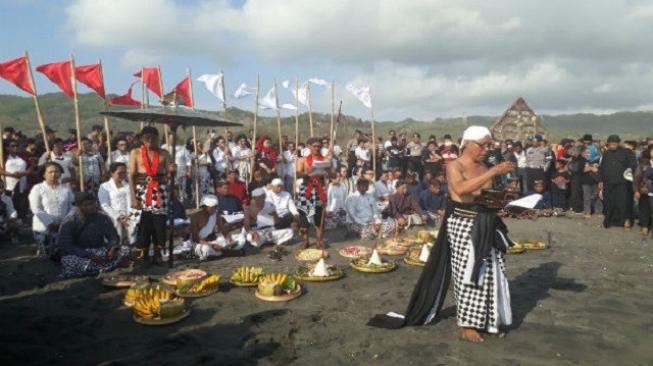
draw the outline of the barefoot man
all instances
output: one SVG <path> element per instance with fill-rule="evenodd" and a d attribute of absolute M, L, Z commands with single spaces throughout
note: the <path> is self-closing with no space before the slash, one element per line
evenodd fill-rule
<path fill-rule="evenodd" d="M 170 156 L 166 150 L 159 149 L 159 134 L 156 128 L 148 126 L 143 128 L 141 135 L 142 147 L 131 150 L 129 164 L 129 181 L 132 206 L 133 210 L 140 210 L 140 220 L 138 225 L 137 246 L 148 253 L 150 244 L 154 244 L 154 255 L 151 259 L 153 263 L 161 264 L 161 250 L 165 245 L 167 221 L 167 211 L 169 202 L 166 185 L 175 172 L 175 165 L 170 161 Z"/>
<path fill-rule="evenodd" d="M 296 168 L 297 176 L 302 178 L 302 182 L 299 187 L 299 192 L 296 205 L 300 212 L 300 233 L 302 237 L 304 248 L 309 247 L 309 237 L 308 232 L 311 225 L 315 225 L 316 233 L 317 248 L 324 249 L 324 230 L 323 209 L 327 203 L 327 197 L 325 179 L 327 173 L 326 168 L 331 160 L 331 151 L 330 149 L 327 158 L 321 155 L 322 144 L 319 138 L 313 137 L 307 141 L 310 151 L 309 155 L 298 160 Z"/>
<path fill-rule="evenodd" d="M 484 163 L 487 154 L 493 147 L 493 141 L 489 129 L 479 126 L 471 126 L 465 130 L 462 141 L 463 151 L 461 156 L 447 165 L 447 177 L 450 194 L 450 199 L 437 242 L 414 290 L 405 316 L 392 313 L 386 315 L 396 319 L 403 319 L 400 323 L 388 321 L 389 317 L 376 317 L 369 324 L 392 328 L 408 325 L 422 325 L 431 323 L 439 314 L 452 276 L 457 310 L 457 322 L 463 339 L 474 343 L 483 342 L 482 333 L 499 333 L 512 323 L 508 282 L 505 275 L 504 254 L 510 242 L 507 236 L 507 229 L 494 210 L 475 203 L 475 198 L 480 195 L 482 189 L 492 188 L 493 178 L 515 170 L 511 163 L 501 163 L 489 169 Z"/>

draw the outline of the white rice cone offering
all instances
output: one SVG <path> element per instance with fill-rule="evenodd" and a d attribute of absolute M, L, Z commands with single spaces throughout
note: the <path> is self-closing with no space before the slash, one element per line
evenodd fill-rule
<path fill-rule="evenodd" d="M 424 244 L 421 249 L 420 255 L 419 256 L 419 260 L 422 262 L 427 262 L 428 259 L 430 254 L 430 251 L 427 245 L 425 244 Z"/>
<path fill-rule="evenodd" d="M 311 276 L 318 277 L 325 277 L 329 276 L 329 273 L 327 267 L 323 258 L 321 258 L 318 262 L 311 274 Z"/>
<path fill-rule="evenodd" d="M 367 264 L 368 265 L 379 265 L 379 266 L 383 265 L 383 263 L 376 249 L 374 249 L 372 254 Z"/>

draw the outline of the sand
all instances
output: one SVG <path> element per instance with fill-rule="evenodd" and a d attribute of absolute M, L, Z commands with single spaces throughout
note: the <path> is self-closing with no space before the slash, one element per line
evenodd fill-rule
<path fill-rule="evenodd" d="M 548 240 L 548 232 L 553 232 L 550 250 L 508 256 L 508 270 L 515 323 L 506 338 L 488 337 L 483 345 L 475 345 L 458 340 L 451 290 L 445 304 L 444 319 L 431 326 L 389 330 L 367 327 L 366 322 L 375 314 L 390 311 L 403 312 L 421 268 L 401 264 L 395 272 L 384 274 L 362 274 L 347 267 L 347 260 L 337 255 L 337 248 L 356 241 L 344 241 L 340 232 L 329 232 L 331 258 L 328 262 L 346 267 L 346 278 L 335 282 L 306 284 L 306 293 L 298 299 L 285 303 L 268 303 L 256 299 L 252 289 L 222 287 L 218 294 L 191 301 L 192 315 L 178 324 L 161 327 L 143 326 L 132 322 L 130 310 L 120 305 L 123 291 L 104 288 L 97 278 L 63 280 L 56 278 L 59 270 L 55 264 L 33 259 L 33 246 L 2 243 L 0 249 L 0 365 L 138 365 L 476 365 L 653 365 L 653 292 L 651 285 L 653 270 L 652 240 L 641 238 L 636 230 L 601 229 L 598 221 L 563 217 L 530 221 L 506 220 L 513 239 Z M 278 263 L 267 258 L 269 247 L 259 252 L 252 251 L 246 256 L 204 262 L 178 261 L 176 268 L 198 267 L 227 277 L 239 265 L 261 265 L 268 271 L 294 271 L 298 263 L 291 254 Z M 163 267 L 138 266 L 133 273 L 164 274 L 169 270 Z M 297 245 L 286 247 L 292 251 Z"/>

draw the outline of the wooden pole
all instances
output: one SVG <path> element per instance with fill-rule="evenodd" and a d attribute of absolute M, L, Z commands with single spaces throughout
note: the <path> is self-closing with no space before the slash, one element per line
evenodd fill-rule
<path fill-rule="evenodd" d="M 256 141 L 257 123 L 258 107 L 259 96 L 260 82 L 260 74 L 257 74 L 257 83 L 255 101 L 255 108 L 253 128 L 252 147 L 252 151 L 254 152 L 255 145 Z M 253 176 L 255 154 L 253 153 L 251 160 L 249 181 L 251 181 Z"/>
<path fill-rule="evenodd" d="M 377 175 L 376 166 L 376 141 L 375 128 L 374 113 L 372 108 L 370 108 L 371 118 L 371 122 L 372 144 L 372 157 L 373 169 L 375 178 L 376 180 L 376 173 Z"/>
<path fill-rule="evenodd" d="M 226 121 L 227 117 L 227 110 L 226 97 L 225 86 L 224 73 L 222 69 L 220 72 L 222 76 L 221 83 L 221 87 L 223 98 L 225 100 L 222 101 L 223 113 L 223 117 Z"/>
<path fill-rule="evenodd" d="M 299 152 L 298 150 L 299 138 L 299 80 L 300 79 L 296 78 L 296 83 L 295 104 L 296 108 L 295 119 L 295 153 L 298 156 L 295 158 L 295 162 L 297 161 Z M 296 197 L 297 187 L 296 188 L 297 181 L 296 183 L 297 179 L 296 164 L 293 170 L 293 190 L 292 194 L 294 199 Z"/>
<path fill-rule="evenodd" d="M 195 154 L 195 175 L 194 173 L 195 179 L 194 178 L 195 188 L 195 195 L 196 209 L 199 209 L 200 205 L 200 200 L 199 193 L 200 195 L 199 184 L 199 151 L 197 145 L 197 139 L 196 126 L 192 126 L 193 141 Z M 189 67 L 187 70 L 187 76 L 189 80 L 189 88 L 191 103 L 191 107 L 194 111 L 194 98 L 193 94 L 191 70 Z"/>
<path fill-rule="evenodd" d="M 330 142 L 331 148 L 332 149 L 335 144 L 334 127 L 335 105 L 335 83 L 336 82 L 332 81 L 331 90 L 331 115 L 329 135 Z"/>
<path fill-rule="evenodd" d="M 79 168 L 80 192 L 84 192 L 85 190 L 84 174 L 83 163 L 83 154 L 81 140 L 81 129 L 78 98 L 77 94 L 75 65 L 73 57 L 71 53 L 70 57 L 72 78 L 72 86 L 74 101 L 75 123 L 76 123 L 77 135 L 78 158 Z"/>
<path fill-rule="evenodd" d="M 104 120 L 104 127 L 106 131 L 107 143 L 107 161 L 110 166 L 112 162 L 111 136 L 111 133 L 108 118 L 105 114 L 103 118 Z M 100 70 L 100 75 L 103 86 L 104 84 L 103 71 L 102 66 L 101 59 L 98 59 L 98 62 Z M 108 102 L 105 94 L 104 101 L 104 107 L 106 113 L 109 109 L 108 106 Z"/>
<path fill-rule="evenodd" d="M 279 155 L 282 156 L 283 154 L 282 138 L 281 127 L 280 109 L 279 107 L 278 92 L 277 88 L 276 79 L 274 81 L 275 96 L 275 100 L 277 119 L 278 138 L 279 148 Z"/>
<path fill-rule="evenodd" d="M 306 83 L 306 98 L 308 106 L 309 118 L 309 126 L 310 134 L 313 138 L 315 136 L 314 133 L 313 121 L 312 110 L 310 91 L 310 83 Z"/>
<path fill-rule="evenodd" d="M 4 171 L 5 166 L 4 161 L 4 135 L 0 136 L 0 169 Z M 6 179 L 5 175 L 1 175 L 0 178 L 5 183 Z M 0 124 L 0 133 L 4 134 L 4 131 L 2 127 L 2 124 Z"/>
<path fill-rule="evenodd" d="M 164 130 L 166 145 L 169 148 L 176 149 L 176 145 L 171 147 L 170 134 L 170 130 L 168 125 L 164 123 Z M 161 98 L 163 98 L 164 92 L 162 77 L 161 71 L 159 65 L 157 65 L 157 70 L 159 78 L 159 84 L 160 88 Z M 174 99 L 172 103 L 175 103 Z"/>
<path fill-rule="evenodd" d="M 38 122 L 42 133 L 45 147 L 48 157 L 50 153 L 50 148 L 49 143 L 47 140 L 47 136 L 45 128 L 45 124 L 38 100 L 36 87 L 34 81 L 33 75 L 29 59 L 28 51 L 25 51 L 26 62 L 29 73 L 29 79 L 30 85 L 34 93 L 33 95 L 33 99 L 36 111 L 37 117 Z"/>
<path fill-rule="evenodd" d="M 146 92 L 144 80 L 144 68 L 141 68 L 141 109 L 144 109 L 145 107 L 145 98 Z M 141 122 L 140 126 L 141 130 L 144 128 L 144 122 Z"/>

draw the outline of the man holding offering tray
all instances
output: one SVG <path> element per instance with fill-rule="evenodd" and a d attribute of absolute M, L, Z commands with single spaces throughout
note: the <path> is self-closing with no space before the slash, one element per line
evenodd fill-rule
<path fill-rule="evenodd" d="M 484 341 L 482 333 L 500 333 L 504 327 L 511 325 L 512 321 L 508 283 L 505 273 L 504 255 L 511 242 L 507 237 L 507 228 L 497 215 L 497 210 L 482 206 L 476 202 L 484 189 L 492 188 L 493 178 L 514 171 L 514 164 L 505 162 L 488 169 L 483 163 L 489 150 L 494 146 L 489 129 L 481 126 L 471 126 L 465 130 L 462 141 L 462 155 L 447 166 L 447 178 L 450 194 L 450 198 L 437 241 L 414 290 L 405 317 L 392 312 L 385 316 L 377 316 L 368 324 L 389 328 L 395 328 L 410 325 L 425 325 L 430 323 L 439 315 L 452 276 L 457 310 L 457 324 L 461 330 L 461 339 L 479 344 Z"/>

